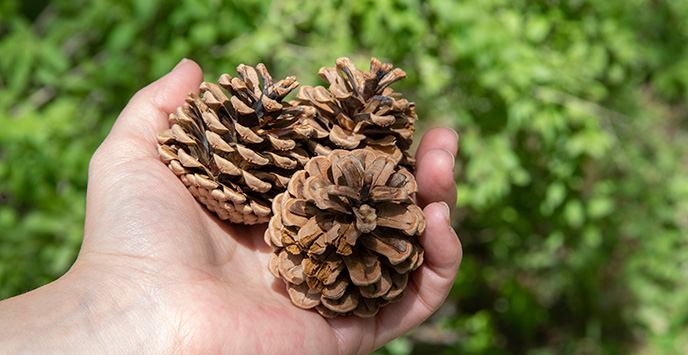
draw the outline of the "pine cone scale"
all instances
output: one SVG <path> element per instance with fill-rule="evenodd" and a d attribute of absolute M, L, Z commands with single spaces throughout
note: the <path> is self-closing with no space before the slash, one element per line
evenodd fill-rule
<path fill-rule="evenodd" d="M 368 234 L 361 239 L 361 243 L 367 248 L 387 258 L 391 264 L 396 265 L 406 260 L 410 257 L 413 250 L 413 246 L 409 241 L 402 237 L 389 233 L 384 236 L 379 232 L 376 233 Z"/>
<path fill-rule="evenodd" d="M 322 293 L 322 297 L 333 299 L 337 299 L 341 298 L 344 294 L 349 284 L 345 276 L 338 276 L 332 284 L 328 284 L 323 288 Z"/>
<path fill-rule="evenodd" d="M 302 263 L 303 259 L 300 255 L 296 254 L 292 254 L 287 252 L 282 252 L 279 256 L 279 273 L 286 279 L 290 282 L 297 285 L 303 283 L 305 280 L 305 275 Z"/>
<path fill-rule="evenodd" d="M 297 284 L 288 284 L 288 293 L 293 303 L 298 306 L 305 309 L 309 309 L 315 307 L 321 303 L 321 294 L 320 292 L 308 287 L 306 283 Z"/>
<path fill-rule="evenodd" d="M 359 287 L 362 296 L 371 299 L 380 298 L 387 294 L 392 287 L 392 280 L 389 271 L 385 268 L 381 268 L 382 272 L 380 278 L 377 282 L 371 284 L 364 287 Z"/>
<path fill-rule="evenodd" d="M 380 280 L 382 273 L 380 261 L 377 256 L 365 248 L 356 248 L 358 249 L 355 254 L 344 256 L 343 258 L 352 281 L 357 286 L 367 286 L 375 283 Z"/>

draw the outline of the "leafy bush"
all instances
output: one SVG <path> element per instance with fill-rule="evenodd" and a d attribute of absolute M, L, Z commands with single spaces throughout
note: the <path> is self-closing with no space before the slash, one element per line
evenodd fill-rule
<path fill-rule="evenodd" d="M 371 55 L 396 64 L 410 75 L 395 87 L 417 103 L 421 130 L 440 123 L 454 127 L 462 137 L 455 171 L 459 198 L 455 226 L 465 247 L 462 269 L 448 301 L 426 325 L 382 349 L 381 353 L 441 352 L 484 353 L 685 353 L 688 349 L 688 188 L 687 123 L 688 56 L 686 51 L 688 4 L 666 0 L 607 1 L 603 0 L 538 1 L 368 0 L 324 2 L 280 1 L 131 1 L 95 0 L 86 4 L 63 0 L 30 2 L 8 1 L 0 4 L 0 299 L 46 284 L 66 271 L 76 257 L 82 235 L 88 160 L 133 92 L 167 72 L 182 57 L 194 58 L 205 70 L 205 79 L 212 82 L 223 72 L 233 74 L 237 64 L 264 62 L 275 77 L 295 74 L 302 83 L 320 83 L 314 69 L 331 65 L 338 56 L 349 56 L 363 67 Z"/>

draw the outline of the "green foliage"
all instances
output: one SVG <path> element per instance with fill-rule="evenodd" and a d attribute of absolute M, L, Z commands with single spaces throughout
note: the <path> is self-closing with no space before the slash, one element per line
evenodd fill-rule
<path fill-rule="evenodd" d="M 336 57 L 349 56 L 363 67 L 371 55 L 394 63 L 410 75 L 395 88 L 417 103 L 421 130 L 438 123 L 455 127 L 462 137 L 455 171 L 459 198 L 455 225 L 465 247 L 462 269 L 446 305 L 425 326 L 439 334 L 453 334 L 446 342 L 414 332 L 379 351 L 392 354 L 434 352 L 480 354 L 519 353 L 685 353 L 688 349 L 688 157 L 685 147 L 688 142 L 688 56 L 686 52 L 688 5 L 682 1 L 656 0 L 608 1 L 604 0 L 472 1 L 439 0 L 269 1 L 92 1 L 87 3 L 57 0 L 40 2 L 3 1 L 0 10 L 0 299 L 35 288 L 60 276 L 76 257 L 83 230 L 88 159 L 107 133 L 119 111 L 135 91 L 170 70 L 183 57 L 194 58 L 205 70 L 205 79 L 212 82 L 222 73 L 233 73 L 237 64 L 264 62 L 276 78 L 294 74 L 303 83 L 320 84 L 315 68 L 332 65 Z"/>

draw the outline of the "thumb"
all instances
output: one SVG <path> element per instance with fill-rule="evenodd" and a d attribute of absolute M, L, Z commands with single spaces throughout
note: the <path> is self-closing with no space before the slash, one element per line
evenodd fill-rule
<path fill-rule="evenodd" d="M 89 164 L 89 171 L 83 251 L 99 248 L 108 248 L 121 251 L 117 245 L 128 245 L 124 239 L 116 239 L 105 245 L 101 236 L 112 235 L 112 231 L 118 231 L 122 237 L 139 235 L 152 230 L 143 228 L 144 224 L 152 223 L 152 217 L 144 223 L 140 221 L 147 211 L 158 219 L 167 217 L 169 221 L 179 216 L 169 217 L 176 212 L 168 206 L 172 190 L 186 197 L 188 205 L 193 200 L 181 183 L 158 158 L 156 137 L 159 132 L 169 127 L 168 115 L 182 105 L 186 96 L 190 91 L 198 94 L 203 72 L 195 62 L 184 59 L 171 72 L 137 92 L 131 99 L 119 116 L 107 138 L 95 152 Z M 170 185 L 169 181 L 174 181 L 176 185 Z"/>
<path fill-rule="evenodd" d="M 198 94 L 200 85 L 202 81 L 202 70 L 194 61 L 185 58 L 180 61 L 171 72 L 137 92 L 132 98 L 117 119 L 104 144 L 114 144 L 121 153 L 126 153 L 129 158 L 140 157 L 144 155 L 157 157 L 156 144 L 156 137 L 159 132 L 169 128 L 168 115 L 173 112 L 184 103 L 185 97 L 191 92 Z"/>

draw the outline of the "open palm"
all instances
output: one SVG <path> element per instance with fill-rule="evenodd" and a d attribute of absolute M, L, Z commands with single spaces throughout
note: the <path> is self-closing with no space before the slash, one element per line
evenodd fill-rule
<path fill-rule="evenodd" d="M 300 309 L 292 305 L 282 281 L 274 278 L 267 268 L 271 248 L 263 243 L 264 225 L 251 226 L 233 225 L 218 219 L 197 203 L 181 182 L 157 157 L 156 134 L 167 127 L 167 115 L 183 102 L 187 92 L 198 90 L 202 75 L 199 67 L 191 61 L 183 61 L 171 73 L 137 93 L 118 118 L 109 136 L 94 155 L 90 166 L 84 243 L 77 261 L 64 280 L 90 280 L 89 295 L 110 300 L 107 306 L 121 311 L 119 318 L 132 333 L 131 344 L 147 350 L 200 353 L 367 353 L 417 326 L 442 304 L 452 285 L 461 259 L 460 244 L 449 224 L 449 212 L 446 203 L 452 207 L 456 198 L 452 177 L 453 159 L 457 146 L 455 132 L 442 128 L 428 131 L 418 149 L 416 174 L 419 186 L 418 201 L 426 213 L 427 227 L 420 240 L 426 251 L 426 263 L 411 276 L 406 296 L 401 301 L 382 308 L 375 318 L 342 317 L 327 320 L 314 311 Z"/>

